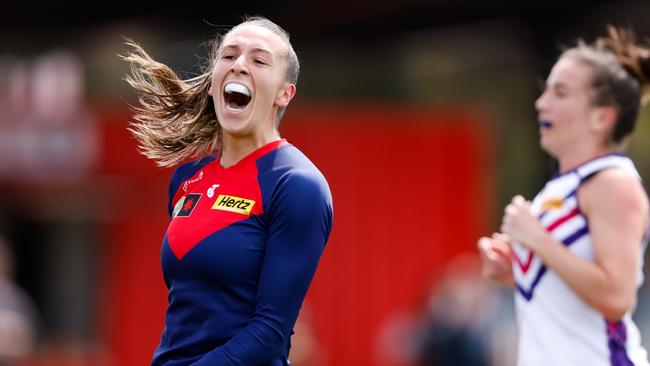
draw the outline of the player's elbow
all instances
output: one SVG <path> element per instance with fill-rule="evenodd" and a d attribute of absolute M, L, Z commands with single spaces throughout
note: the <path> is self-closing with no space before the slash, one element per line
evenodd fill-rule
<path fill-rule="evenodd" d="M 618 321 L 622 319 L 627 313 L 631 312 L 634 306 L 635 301 L 634 296 L 623 296 L 619 295 L 617 296 L 605 296 L 601 297 L 601 301 L 596 306 L 600 313 L 602 313 L 607 320 L 612 321 Z"/>

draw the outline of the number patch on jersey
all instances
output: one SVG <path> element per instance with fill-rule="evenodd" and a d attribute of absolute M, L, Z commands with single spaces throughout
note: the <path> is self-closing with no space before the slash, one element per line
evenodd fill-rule
<path fill-rule="evenodd" d="M 247 199 L 234 196 L 220 194 L 215 201 L 211 209 L 227 211 L 246 215 L 250 215 L 252 209 L 255 204 L 254 200 Z"/>

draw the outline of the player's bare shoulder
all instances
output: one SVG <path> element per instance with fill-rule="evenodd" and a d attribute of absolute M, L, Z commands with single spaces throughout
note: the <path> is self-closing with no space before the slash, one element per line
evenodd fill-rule
<path fill-rule="evenodd" d="M 607 210 L 613 213 L 618 212 L 625 212 L 629 213 L 642 214 L 646 217 L 648 216 L 648 197 L 640 181 L 636 177 L 621 169 L 604 169 L 583 183 L 578 192 L 581 208 L 587 214 L 593 210 Z"/>

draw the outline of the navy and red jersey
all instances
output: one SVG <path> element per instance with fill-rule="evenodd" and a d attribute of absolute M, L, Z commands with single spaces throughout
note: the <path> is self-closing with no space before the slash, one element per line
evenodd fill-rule
<path fill-rule="evenodd" d="M 266 144 L 229 168 L 223 168 L 215 155 L 181 165 L 174 171 L 169 188 L 169 211 L 172 218 L 163 241 L 161 258 L 165 283 L 169 291 L 165 324 L 160 343 L 151 362 L 153 366 L 208 365 L 255 365 L 274 366 L 287 365 L 292 330 L 332 227 L 333 217 L 331 193 L 324 177 L 306 156 L 284 139 Z"/>

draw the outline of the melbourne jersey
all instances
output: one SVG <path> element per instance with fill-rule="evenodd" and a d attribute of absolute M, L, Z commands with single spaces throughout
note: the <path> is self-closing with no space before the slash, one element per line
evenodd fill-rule
<path fill-rule="evenodd" d="M 263 146 L 229 168 L 223 168 L 215 156 L 184 164 L 175 170 L 170 184 L 168 209 L 172 218 L 162 244 L 162 264 L 165 283 L 169 290 L 164 330 L 152 362 L 155 366 L 206 365 L 253 365 L 276 366 L 287 365 L 292 329 L 332 227 L 332 199 L 326 180 L 314 165 L 295 147 L 281 139 Z"/>
<path fill-rule="evenodd" d="M 525 247 L 515 243 L 513 247 L 513 272 L 517 290 L 515 296 L 519 329 L 519 366 L 588 366 L 615 366 L 624 365 L 649 366 L 646 351 L 641 347 L 639 331 L 628 314 L 618 323 L 607 322 L 603 315 L 585 303 L 554 273 L 547 269 L 539 257 Z M 620 169 L 640 179 L 631 159 L 618 154 L 610 154 L 590 161 L 569 172 L 553 177 L 536 196 L 532 203 L 533 212 L 553 238 L 564 244 L 575 255 L 593 262 L 594 253 L 587 220 L 580 210 L 577 191 L 582 182 L 603 169 Z M 641 285 L 643 279 L 641 259 L 637 277 L 637 286 Z"/>

